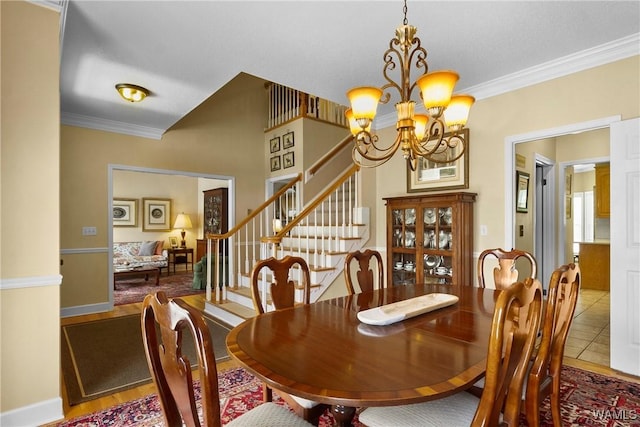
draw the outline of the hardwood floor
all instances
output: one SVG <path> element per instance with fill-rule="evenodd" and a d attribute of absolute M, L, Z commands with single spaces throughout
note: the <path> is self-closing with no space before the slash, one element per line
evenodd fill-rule
<path fill-rule="evenodd" d="M 155 384 L 151 383 L 139 387 L 69 407 L 67 400 L 66 391 L 63 383 L 61 387 L 64 406 L 65 421 L 146 396 L 156 392 Z M 138 303 L 128 305 L 116 306 L 112 312 L 72 317 L 61 319 L 61 326 L 95 320 L 124 316 L 140 313 L 142 304 Z M 575 358 L 565 356 L 564 361 L 566 365 L 629 381 L 640 384 L 640 378 L 626 375 L 613 370 L 606 366 Z M 187 302 L 200 310 L 204 310 L 204 299 L 202 295 L 181 297 Z M 217 364 L 218 370 L 230 369 L 239 365 L 231 359 Z M 46 424 L 46 427 L 53 426 L 57 423 Z"/>
<path fill-rule="evenodd" d="M 64 421 L 68 420 L 114 406 L 123 403 L 143 397 L 157 392 L 154 383 L 150 383 L 138 387 L 69 407 L 64 384 L 61 384 L 61 389 L 63 400 L 63 408 L 65 416 Z M 133 314 L 140 314 L 142 307 L 141 303 L 117 306 L 110 312 L 71 317 L 61 319 L 61 326 L 68 325 L 90 321 L 125 316 Z M 204 298 L 201 294 L 181 297 L 187 302 L 200 310 L 204 310 Z M 231 368 L 238 366 L 236 362 L 232 360 L 227 360 L 217 364 L 218 371 Z M 46 425 L 47 427 L 56 425 L 56 423 Z"/>

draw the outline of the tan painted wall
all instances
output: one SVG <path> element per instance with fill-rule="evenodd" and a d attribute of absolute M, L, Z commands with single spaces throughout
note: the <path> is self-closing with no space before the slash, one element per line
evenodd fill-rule
<path fill-rule="evenodd" d="M 68 253 L 62 256 L 64 263 L 62 270 L 64 278 L 61 291 L 61 307 L 69 307 L 103 303 L 108 299 L 108 255 L 106 251 L 109 222 L 107 184 L 108 165 L 112 164 L 230 176 L 236 176 L 236 221 L 250 208 L 256 208 L 264 199 L 264 188 L 263 123 L 266 116 L 266 99 L 262 80 L 241 74 L 170 129 L 160 141 L 63 125 L 61 136 L 61 248 L 66 249 L 96 249 L 96 253 Z M 81 236 L 81 227 L 90 225 L 98 228 L 98 236 Z"/>
<path fill-rule="evenodd" d="M 4 284 L 14 279 L 20 282 L 19 288 L 0 290 L 0 413 L 60 397 L 59 362 L 60 358 L 59 293 L 59 110 L 59 13 L 27 2 L 4 2 L 0 3 L 0 35 L 1 93 L 0 126 L 1 130 L 0 203 L 1 232 L 0 237 L 0 278 Z"/>
<path fill-rule="evenodd" d="M 475 209 L 474 231 L 474 252 L 478 253 L 484 248 L 505 246 L 504 218 L 505 188 L 504 165 L 505 139 L 510 136 L 616 115 L 626 119 L 640 116 L 640 55 L 630 58 L 476 102 L 472 109 L 469 122 L 471 132 L 470 179 L 469 191 L 479 193 Z M 376 169 L 376 181 L 375 194 L 378 201 L 385 197 L 406 193 L 405 170 L 401 157 L 397 156 L 386 164 Z M 384 205 L 377 202 L 376 246 L 385 247 Z M 576 147 L 564 148 L 556 154 L 556 162 L 566 161 L 576 154 Z M 597 149 L 585 148 L 581 143 L 578 156 L 594 156 Z M 393 137 L 396 129 L 388 128 L 379 132 L 381 140 Z M 479 236 L 479 224 L 488 225 L 488 236 Z"/>

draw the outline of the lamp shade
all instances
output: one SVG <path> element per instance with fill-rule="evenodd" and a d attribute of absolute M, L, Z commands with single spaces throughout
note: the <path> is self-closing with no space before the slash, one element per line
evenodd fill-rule
<path fill-rule="evenodd" d="M 458 74 L 453 71 L 436 71 L 422 76 L 415 82 L 420 88 L 425 107 L 428 109 L 436 107 L 440 107 L 445 108 L 449 104 L 454 87 L 459 78 Z"/>
<path fill-rule="evenodd" d="M 349 125 L 350 131 L 355 137 L 362 129 L 354 117 L 353 112 L 351 108 L 350 108 L 345 111 L 345 115 L 347 119 Z M 370 122 L 364 130 L 368 132 L 370 132 L 371 128 L 371 124 Z"/>
<path fill-rule="evenodd" d="M 475 101 L 475 97 L 468 95 L 457 95 L 452 97 L 448 107 L 444 112 L 444 117 L 446 125 L 453 130 L 458 130 L 464 127 L 468 118 L 471 106 Z"/>
<path fill-rule="evenodd" d="M 347 96 L 349 99 L 355 119 L 365 119 L 373 120 L 376 114 L 379 101 L 382 94 L 382 90 L 375 87 L 357 87 L 347 92 Z"/>
<path fill-rule="evenodd" d="M 180 213 L 182 214 L 178 214 L 173 228 L 176 229 L 191 229 L 192 227 L 192 223 L 190 218 L 188 214 Z"/>
<path fill-rule="evenodd" d="M 414 115 L 415 126 L 414 131 L 415 135 L 418 140 L 422 140 L 426 134 L 426 130 L 429 117 L 425 115 L 419 114 Z"/>

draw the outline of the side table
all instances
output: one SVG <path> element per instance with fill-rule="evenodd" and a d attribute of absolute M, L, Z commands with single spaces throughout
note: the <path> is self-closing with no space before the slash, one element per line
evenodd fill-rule
<path fill-rule="evenodd" d="M 188 265 L 191 264 L 191 270 L 193 273 L 194 259 L 193 261 L 194 253 L 193 248 L 172 248 L 168 250 L 168 274 L 170 274 L 172 265 L 173 265 L 173 273 L 176 273 L 176 264 L 185 264 L 185 270 L 188 271 Z"/>

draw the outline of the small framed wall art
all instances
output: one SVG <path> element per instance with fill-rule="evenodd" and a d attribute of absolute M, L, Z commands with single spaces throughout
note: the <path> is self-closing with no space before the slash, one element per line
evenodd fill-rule
<path fill-rule="evenodd" d="M 516 212 L 521 213 L 528 213 L 528 189 L 530 176 L 527 172 L 516 171 Z"/>
<path fill-rule="evenodd" d="M 143 198 L 143 231 L 170 231 L 171 229 L 170 223 L 171 217 L 171 199 Z"/>
<path fill-rule="evenodd" d="M 274 153 L 280 150 L 280 137 L 275 137 L 270 140 L 270 153 Z"/>
<path fill-rule="evenodd" d="M 281 164 L 280 155 L 278 155 L 270 158 L 270 162 L 271 172 L 276 171 L 281 169 Z"/>
<path fill-rule="evenodd" d="M 294 166 L 294 152 L 288 152 L 284 154 L 283 153 L 283 157 L 284 169 L 289 168 Z"/>
<path fill-rule="evenodd" d="M 285 149 L 290 148 L 294 146 L 294 133 L 295 132 L 291 131 L 283 135 L 283 149 Z"/>
<path fill-rule="evenodd" d="M 115 227 L 135 227 L 138 225 L 137 220 L 138 214 L 137 216 L 138 199 L 114 199 L 112 207 L 112 225 Z"/>

